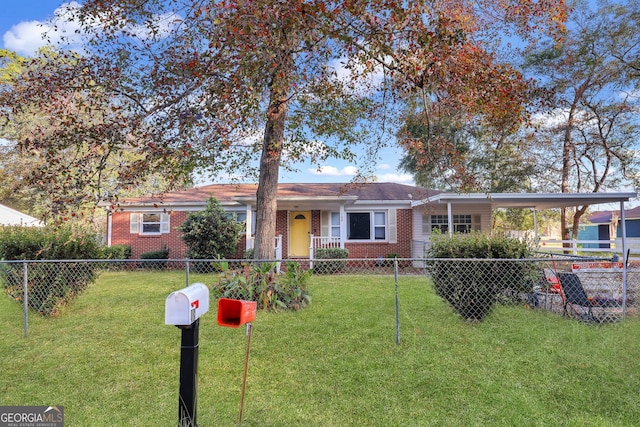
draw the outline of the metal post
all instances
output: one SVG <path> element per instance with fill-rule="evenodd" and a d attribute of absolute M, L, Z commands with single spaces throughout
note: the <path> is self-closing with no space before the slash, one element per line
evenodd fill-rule
<path fill-rule="evenodd" d="M 627 239 L 626 226 L 626 219 L 624 207 L 624 202 L 620 201 L 620 222 L 622 229 L 622 249 L 623 271 L 622 294 L 622 301 L 623 319 L 626 319 L 627 305 L 627 278 L 628 280 L 627 271 L 627 267 L 628 263 L 629 253 L 627 249 L 627 244 L 626 237 Z"/>
<path fill-rule="evenodd" d="M 187 257 L 185 266 L 186 278 L 186 286 L 189 286 L 190 281 L 189 279 L 190 269 L 190 265 L 189 260 Z"/>
<path fill-rule="evenodd" d="M 400 328 L 399 311 L 398 278 L 398 262 L 397 257 L 394 261 L 394 269 L 395 289 L 395 293 L 396 327 L 396 342 L 398 346 L 400 343 Z"/>
<path fill-rule="evenodd" d="M 196 319 L 191 325 L 179 327 L 182 331 L 181 348 L 180 377 L 178 427 L 197 427 L 196 419 L 197 401 L 197 374 L 198 360 L 199 338 L 199 319 Z"/>
<path fill-rule="evenodd" d="M 240 407 L 239 410 L 238 426 L 241 427 L 242 423 L 242 418 L 243 412 L 246 382 L 248 368 L 248 364 L 250 348 L 251 337 L 252 329 L 252 325 L 250 322 L 246 324 L 246 331 L 247 339 L 245 356 L 244 367 L 241 389 Z"/>
<path fill-rule="evenodd" d="M 23 320 L 24 326 L 24 338 L 27 338 L 28 334 L 28 266 L 26 260 L 23 263 L 23 314 L 24 322 Z"/>

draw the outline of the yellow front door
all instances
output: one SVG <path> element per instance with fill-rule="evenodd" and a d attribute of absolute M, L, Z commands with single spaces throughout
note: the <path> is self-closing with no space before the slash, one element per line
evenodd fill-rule
<path fill-rule="evenodd" d="M 310 212 L 306 211 L 302 212 L 290 212 L 289 219 L 289 256 L 300 257 L 309 257 L 310 253 L 309 249 L 310 247 Z"/>

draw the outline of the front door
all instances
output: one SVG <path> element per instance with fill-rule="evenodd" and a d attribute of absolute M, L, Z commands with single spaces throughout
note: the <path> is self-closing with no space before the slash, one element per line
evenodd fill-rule
<path fill-rule="evenodd" d="M 295 212 L 290 212 L 289 217 L 289 256 L 298 257 L 309 257 L 310 253 L 310 212 L 308 211 L 297 211 Z"/>

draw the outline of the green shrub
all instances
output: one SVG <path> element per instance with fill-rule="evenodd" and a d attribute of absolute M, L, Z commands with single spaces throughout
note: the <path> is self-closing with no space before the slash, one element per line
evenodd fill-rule
<path fill-rule="evenodd" d="M 522 292 L 530 292 L 533 283 L 531 279 L 535 269 L 534 263 L 507 261 L 509 259 L 529 258 L 532 252 L 528 242 L 502 235 L 490 235 L 481 233 L 455 234 L 451 237 L 433 233 L 432 244 L 426 255 L 430 259 L 427 264 L 437 294 L 450 303 L 463 318 L 474 321 L 480 321 L 484 319 L 500 296 L 507 293 Z"/>
<path fill-rule="evenodd" d="M 187 217 L 179 229 L 183 234 L 181 238 L 188 248 L 188 257 L 192 259 L 208 259 L 229 258 L 237 252 L 243 224 L 236 222 L 235 218 L 223 210 L 216 198 L 210 197 L 206 209 L 202 211 L 189 213 Z"/>
<path fill-rule="evenodd" d="M 140 255 L 140 259 L 145 260 L 154 260 L 150 261 L 141 262 L 140 265 L 142 268 L 153 269 L 165 269 L 167 265 L 167 261 L 159 261 L 168 259 L 170 251 L 164 244 L 161 249 L 153 251 L 145 252 Z"/>
<path fill-rule="evenodd" d="M 315 250 L 315 254 L 313 268 L 313 272 L 317 274 L 328 274 L 339 273 L 343 271 L 347 264 L 348 250 L 339 248 L 320 248 Z M 324 259 L 329 261 L 319 261 Z"/>
<path fill-rule="evenodd" d="M 7 260 L 32 260 L 36 261 L 59 260 L 97 259 L 101 253 L 97 237 L 88 230 L 67 226 L 58 228 L 0 227 L 0 258 Z M 28 305 L 42 315 L 49 316 L 55 315 L 61 306 L 65 305 L 96 279 L 99 267 L 98 263 L 70 262 L 39 262 L 27 264 Z M 24 282 L 22 263 L 6 263 L 0 271 L 0 278 L 7 294 L 17 301 L 22 301 Z"/>
<path fill-rule="evenodd" d="M 102 248 L 102 254 L 101 259 L 109 259 L 120 260 L 129 259 L 132 254 L 132 249 L 130 245 L 116 245 L 112 246 L 106 246 Z"/>
<path fill-rule="evenodd" d="M 122 262 L 116 260 L 125 260 L 130 259 L 132 253 L 132 249 L 130 245 L 115 245 L 113 246 L 106 246 L 102 247 L 101 258 L 107 260 L 114 260 L 113 262 L 107 262 L 101 263 L 101 267 L 107 270 L 114 271 L 127 269 L 130 264 L 127 262 L 122 261 Z"/>
<path fill-rule="evenodd" d="M 5 226 L 0 228 L 0 259 L 11 260 L 56 260 L 79 259 L 99 259 L 102 251 L 97 236 L 89 230 L 67 226 L 56 228 L 36 227 Z"/>
<path fill-rule="evenodd" d="M 312 273 L 308 270 L 303 270 L 299 264 L 287 261 L 285 273 L 280 275 L 275 274 L 275 263 L 245 264 L 239 269 L 233 270 L 226 270 L 218 282 L 212 289 L 212 298 L 226 298 L 256 301 L 258 309 L 273 310 L 298 310 L 307 306 L 310 302 L 311 298 L 306 287 L 307 282 Z"/>

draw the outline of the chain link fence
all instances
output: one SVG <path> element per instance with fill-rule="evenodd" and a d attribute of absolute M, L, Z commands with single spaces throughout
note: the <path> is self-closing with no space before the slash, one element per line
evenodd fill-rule
<path fill-rule="evenodd" d="M 599 323 L 616 321 L 638 314 L 640 285 L 640 264 L 632 263 L 625 267 L 619 262 L 593 258 L 556 257 L 518 260 L 391 258 L 363 259 L 277 260 L 256 262 L 248 260 L 98 260 L 48 261 L 0 261 L 0 285 L 5 296 L 23 305 L 25 336 L 28 328 L 28 317 L 30 313 L 51 317 L 56 316 L 63 307 L 103 274 L 116 271 L 183 272 L 185 286 L 204 275 L 214 288 L 231 277 L 244 275 L 244 281 L 261 280 L 268 274 L 273 283 L 293 283 L 305 276 L 309 281 L 314 276 L 346 276 L 352 275 L 391 276 L 396 283 L 396 306 L 398 311 L 397 289 L 408 276 L 424 278 L 425 286 L 429 286 L 462 317 L 470 321 L 481 321 L 495 304 L 517 304 L 533 309 L 546 310 L 587 322 Z M 247 293 L 240 287 L 223 289 L 225 298 L 247 299 Z"/>

